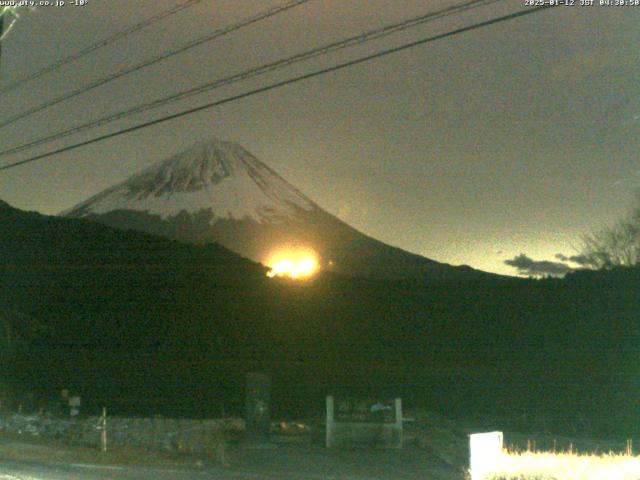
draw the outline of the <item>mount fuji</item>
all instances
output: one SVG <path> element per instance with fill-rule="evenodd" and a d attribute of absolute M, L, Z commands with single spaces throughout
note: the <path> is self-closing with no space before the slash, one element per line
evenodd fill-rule
<path fill-rule="evenodd" d="M 353 276 L 362 276 L 370 278 L 419 279 L 423 281 L 456 281 L 496 276 L 475 270 L 467 266 L 456 267 L 440 263 L 380 242 L 358 231 L 324 210 L 237 143 L 213 140 L 197 144 L 183 152 L 156 164 L 62 213 L 69 217 L 81 217 L 117 228 L 142 231 L 196 244 L 216 242 L 254 261 L 266 263 L 275 251 L 290 248 L 308 249 L 316 252 L 321 268 Z"/>

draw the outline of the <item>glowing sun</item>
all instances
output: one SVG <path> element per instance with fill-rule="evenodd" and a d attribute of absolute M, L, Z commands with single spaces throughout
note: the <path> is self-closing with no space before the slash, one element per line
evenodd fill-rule
<path fill-rule="evenodd" d="M 276 277 L 288 277 L 294 279 L 304 279 L 312 276 L 318 271 L 318 262 L 315 253 L 312 252 L 308 251 L 287 251 L 279 252 L 273 256 L 267 263 L 270 269 L 266 276 L 271 278 Z"/>

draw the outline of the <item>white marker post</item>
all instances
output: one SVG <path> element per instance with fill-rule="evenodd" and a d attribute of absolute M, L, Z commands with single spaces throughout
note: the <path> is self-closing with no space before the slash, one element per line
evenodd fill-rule
<path fill-rule="evenodd" d="M 107 427 L 107 414 L 106 407 L 103 407 L 102 414 L 100 422 L 101 436 L 101 452 L 107 452 L 108 447 Z"/>
<path fill-rule="evenodd" d="M 470 434 L 469 439 L 470 453 L 469 470 L 472 480 L 481 480 L 496 467 L 502 455 L 503 445 L 503 432 L 487 432 L 489 433 Z"/>

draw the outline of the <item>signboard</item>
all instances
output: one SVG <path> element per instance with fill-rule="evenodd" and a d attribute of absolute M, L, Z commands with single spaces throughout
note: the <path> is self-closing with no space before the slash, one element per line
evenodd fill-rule
<path fill-rule="evenodd" d="M 357 444 L 361 445 L 397 448 L 402 448 L 402 403 L 400 398 L 389 400 L 380 400 L 345 398 L 335 398 L 328 395 L 327 400 L 326 447 L 332 447 Z"/>
<path fill-rule="evenodd" d="M 335 405 L 334 418 L 336 422 L 354 422 L 377 423 L 392 423 L 396 422 L 396 416 L 394 400 L 373 400 L 351 399 L 335 399 Z"/>

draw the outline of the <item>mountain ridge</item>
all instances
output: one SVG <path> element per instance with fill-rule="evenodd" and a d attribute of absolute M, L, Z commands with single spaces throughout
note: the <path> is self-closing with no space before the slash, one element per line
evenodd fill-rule
<path fill-rule="evenodd" d="M 233 402 L 241 412 L 244 396 L 243 374 L 255 370 L 272 372 L 274 409 L 311 409 L 327 394 L 400 396 L 408 402 L 424 402 L 439 411 L 481 411 L 484 407 L 510 414 L 535 411 L 553 418 L 575 414 L 588 415 L 602 427 L 619 433 L 637 425 L 637 382 L 633 382 L 638 335 L 638 270 L 573 273 L 563 279 L 503 281 L 433 285 L 354 278 L 323 272 L 307 283 L 266 277 L 266 269 L 218 245 L 191 245 L 134 231 L 122 231 L 81 219 L 52 217 L 10 208 L 0 209 L 0 260 L 0 310 L 10 310 L 34 319 L 34 330 L 18 332 L 22 341 L 6 361 L 0 379 L 22 389 L 38 390 L 45 394 L 80 385 L 88 408 L 109 405 L 113 413 L 170 414 L 169 401 L 183 414 L 211 415 L 219 413 L 219 402 Z M 605 391 L 619 392 L 596 405 L 591 399 Z"/>
<path fill-rule="evenodd" d="M 292 206 L 308 210 L 320 209 L 314 203 L 280 177 L 272 170 L 234 142 L 215 140 L 200 142 L 185 151 L 154 164 L 68 210 L 61 212 L 61 216 L 83 216 L 88 212 L 100 214 L 115 210 L 138 209 L 142 208 L 152 214 L 158 214 L 162 218 L 170 217 L 184 211 L 194 213 L 207 208 L 213 209 L 217 218 L 241 219 L 247 217 L 259 221 L 267 220 L 270 214 L 290 215 Z M 224 189 L 227 179 L 234 179 L 239 185 Z M 176 194 L 182 195 L 178 202 L 171 203 Z M 223 208 L 216 204 L 226 202 Z M 224 190 L 217 193 L 214 187 Z M 154 198 L 164 200 L 155 203 Z"/>
<path fill-rule="evenodd" d="M 214 241 L 252 260 L 267 264 L 275 251 L 291 249 L 310 249 L 317 253 L 322 269 L 349 275 L 373 278 L 411 278 L 422 281 L 466 281 L 499 276 L 464 266 L 456 267 L 427 258 L 384 243 L 359 231 L 323 209 L 237 143 L 216 140 L 198 143 L 183 152 L 159 162 L 65 211 L 60 215 L 85 218 L 117 228 L 139 230 L 196 244 Z"/>

